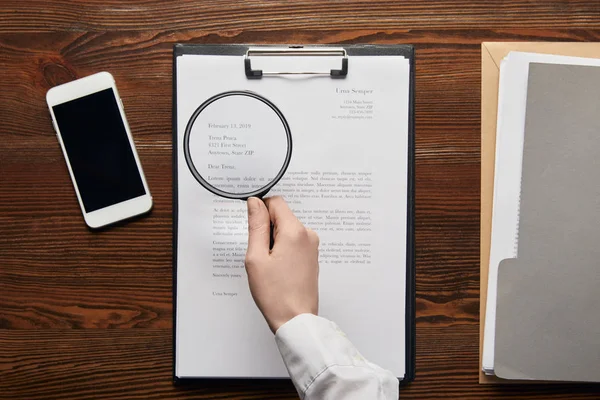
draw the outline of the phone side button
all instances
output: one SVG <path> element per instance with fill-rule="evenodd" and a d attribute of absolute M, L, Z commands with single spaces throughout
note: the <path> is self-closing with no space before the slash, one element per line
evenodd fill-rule
<path fill-rule="evenodd" d="M 55 121 L 53 120 L 52 119 L 52 124 L 55 132 L 58 136 L 58 128 Z"/>

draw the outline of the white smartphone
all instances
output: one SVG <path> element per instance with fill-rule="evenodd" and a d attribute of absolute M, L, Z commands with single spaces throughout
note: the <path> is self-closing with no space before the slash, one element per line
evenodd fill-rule
<path fill-rule="evenodd" d="M 107 72 L 102 72 L 55 87 L 47 92 L 46 98 L 56 133 L 59 140 L 86 224 L 92 228 L 98 228 L 148 212 L 152 207 L 152 200 L 125 115 L 124 109 L 113 76 Z"/>

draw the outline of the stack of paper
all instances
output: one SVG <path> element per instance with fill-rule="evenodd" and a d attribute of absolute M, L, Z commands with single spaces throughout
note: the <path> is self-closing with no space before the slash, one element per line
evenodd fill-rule
<path fill-rule="evenodd" d="M 595 193 L 597 171 L 594 154 L 600 146 L 600 125 L 595 110 L 600 109 L 600 67 L 600 60 L 595 59 L 517 52 L 511 52 L 501 61 L 499 77 L 491 238 L 482 358 L 482 368 L 485 373 L 507 379 L 600 381 L 600 302 L 593 289 L 600 283 L 600 269 L 596 267 L 596 252 L 600 223 L 596 226 L 590 221 L 600 221 L 599 193 Z"/>

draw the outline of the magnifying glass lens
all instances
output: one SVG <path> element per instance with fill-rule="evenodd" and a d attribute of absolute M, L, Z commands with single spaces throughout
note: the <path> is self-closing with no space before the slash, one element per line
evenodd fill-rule
<path fill-rule="evenodd" d="M 289 163 L 291 156 L 291 136 L 287 122 L 280 111 L 268 100 L 261 96 L 251 92 L 227 92 L 213 97 L 201 105 L 192 116 L 186 129 L 184 148 L 187 162 L 194 177 L 208 190 L 223 197 L 243 199 L 252 196 L 262 196 L 281 178 Z"/>

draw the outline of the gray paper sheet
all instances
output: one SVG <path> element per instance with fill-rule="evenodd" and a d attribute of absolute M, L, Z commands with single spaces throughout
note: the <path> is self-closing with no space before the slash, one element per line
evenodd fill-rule
<path fill-rule="evenodd" d="M 518 252 L 518 258 L 503 260 L 499 266 L 494 370 L 497 376 L 508 379 L 575 381 L 600 381 L 600 229 L 600 67 L 531 63 L 529 72 L 521 192 Z"/>

